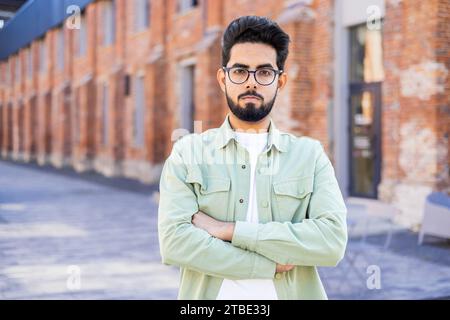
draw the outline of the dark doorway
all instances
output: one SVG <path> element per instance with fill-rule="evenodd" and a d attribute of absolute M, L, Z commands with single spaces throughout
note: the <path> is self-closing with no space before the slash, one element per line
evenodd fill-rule
<path fill-rule="evenodd" d="M 377 187 L 380 181 L 381 171 L 380 165 L 381 145 L 380 141 L 381 127 L 381 83 L 372 83 L 368 84 L 352 85 L 350 89 L 350 139 L 349 143 L 350 147 L 350 194 L 353 196 L 377 198 Z"/>
<path fill-rule="evenodd" d="M 381 91 L 381 87 L 384 76 L 382 49 L 382 35 L 381 24 L 379 29 L 369 29 L 366 24 L 350 28 L 349 33 L 350 37 L 349 90 L 349 174 L 349 195 L 359 197 L 374 198 L 378 197 L 377 189 L 381 179 Z"/>

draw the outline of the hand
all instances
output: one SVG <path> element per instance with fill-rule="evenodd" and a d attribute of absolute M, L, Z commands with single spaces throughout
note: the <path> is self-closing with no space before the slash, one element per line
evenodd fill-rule
<path fill-rule="evenodd" d="M 294 265 L 285 265 L 277 264 L 276 267 L 276 271 L 277 273 L 281 273 L 289 271 L 293 269 L 294 267 Z"/>
<path fill-rule="evenodd" d="M 193 225 L 206 231 L 211 235 L 215 237 L 224 241 L 231 241 L 234 231 L 234 223 L 217 220 L 202 212 L 198 211 L 197 213 L 193 215 L 192 220 Z"/>

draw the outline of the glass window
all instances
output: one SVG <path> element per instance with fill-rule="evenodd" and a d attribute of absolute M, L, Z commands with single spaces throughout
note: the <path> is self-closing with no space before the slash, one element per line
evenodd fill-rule
<path fill-rule="evenodd" d="M 87 41 L 88 43 L 87 34 L 87 23 L 85 14 L 84 13 L 81 17 L 80 29 L 78 33 L 78 56 L 83 56 L 86 54 L 87 48 Z"/>
<path fill-rule="evenodd" d="M 64 61 L 65 49 L 65 45 L 64 28 L 62 27 L 58 30 L 57 37 L 57 66 L 59 70 L 63 70 L 64 68 Z"/>
<path fill-rule="evenodd" d="M 7 74 L 8 78 L 7 76 L 7 82 L 9 86 L 10 84 L 10 87 L 13 83 L 12 84 L 13 74 L 13 70 L 12 59 L 10 59 L 8 63 Z"/>
<path fill-rule="evenodd" d="M 75 89 L 75 96 L 74 115 L 74 130 L 73 132 L 75 137 L 75 141 L 77 144 L 80 143 L 80 120 L 81 122 L 80 115 L 80 109 L 81 107 L 80 102 L 80 98 L 81 90 L 82 89 L 79 88 Z"/>
<path fill-rule="evenodd" d="M 179 83 L 181 85 L 180 89 L 181 95 L 184 98 L 180 100 L 179 110 L 180 116 L 180 127 L 185 129 L 189 131 L 189 132 L 193 132 L 193 126 L 195 110 L 195 72 L 195 65 L 189 65 L 181 68 Z"/>
<path fill-rule="evenodd" d="M 33 74 L 33 54 L 32 49 L 30 46 L 27 51 L 27 71 L 28 77 L 30 77 L 31 78 Z"/>
<path fill-rule="evenodd" d="M 382 52 L 382 30 L 368 30 L 366 24 L 350 28 L 350 80 L 352 83 L 365 82 L 376 82 L 383 81 L 384 77 L 384 72 Z"/>
<path fill-rule="evenodd" d="M 6 71 L 5 74 L 5 84 L 9 86 L 11 85 L 10 78 L 11 80 L 11 62 L 9 59 L 6 63 L 5 70 Z"/>
<path fill-rule="evenodd" d="M 17 55 L 15 61 L 15 80 L 16 82 L 20 82 L 21 81 L 20 74 L 21 76 L 20 67 L 21 67 L 20 64 L 20 57 L 21 56 Z"/>
<path fill-rule="evenodd" d="M 47 67 L 46 63 L 47 63 L 46 57 L 47 53 L 45 41 L 44 39 L 40 41 L 39 46 L 39 67 L 40 72 L 45 72 L 45 71 Z"/>
<path fill-rule="evenodd" d="M 179 10 L 177 10 L 181 13 L 187 11 L 192 8 L 197 6 L 198 4 L 198 0 L 178 0 L 178 6 Z"/>
<path fill-rule="evenodd" d="M 135 25 L 134 27 L 136 32 L 142 31 L 143 30 L 149 27 L 150 5 L 150 1 L 148 0 L 134 0 Z"/>
<path fill-rule="evenodd" d="M 105 145 L 109 144 L 108 143 L 108 138 L 109 110 L 109 92 L 107 84 L 104 84 L 102 88 L 102 126 L 103 130 L 102 135 L 102 143 Z"/>
<path fill-rule="evenodd" d="M 9 86 L 10 84 L 10 62 L 8 59 L 5 63 L 3 70 L 5 71 L 4 74 L 4 82 L 5 86 Z"/>
<path fill-rule="evenodd" d="M 135 82 L 136 86 L 135 87 L 135 105 L 133 119 L 134 119 L 133 134 L 134 141 L 136 146 L 142 147 L 144 144 L 144 128 L 145 106 L 145 101 L 144 80 L 144 76 L 138 76 Z"/>
<path fill-rule="evenodd" d="M 105 45 L 110 45 L 114 42 L 115 38 L 115 5 L 114 1 L 109 1 L 104 3 L 103 4 L 103 43 Z"/>

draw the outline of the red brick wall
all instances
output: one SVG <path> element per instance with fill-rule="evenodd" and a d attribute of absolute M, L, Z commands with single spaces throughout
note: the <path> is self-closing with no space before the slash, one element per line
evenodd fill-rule
<path fill-rule="evenodd" d="M 449 89 L 449 36 L 448 25 L 450 12 L 448 2 L 437 0 L 426 1 L 410 0 L 397 3 L 388 1 L 384 29 L 384 59 L 386 79 L 383 83 L 382 148 L 383 159 L 382 170 L 382 182 L 380 186 L 380 198 L 393 202 L 403 209 L 405 222 L 416 224 L 420 222 L 424 200 L 427 194 L 433 190 L 444 190 L 449 188 L 448 167 Z"/>
<path fill-rule="evenodd" d="M 446 79 L 442 81 L 444 87 L 444 91 L 436 97 L 437 103 L 437 132 L 439 148 L 444 151 L 439 155 L 437 167 L 438 177 L 436 187 L 439 190 L 446 190 L 450 195 L 450 139 L 449 135 L 450 121 L 450 74 L 447 75 Z M 437 18 L 436 35 L 438 35 L 435 44 L 435 51 L 437 63 L 444 65 L 447 71 L 450 73 L 450 2 L 445 0 L 439 0 L 437 6 Z"/>
<path fill-rule="evenodd" d="M 51 161 L 55 165 L 69 165 L 81 170 L 93 168 L 105 174 L 117 174 L 156 182 L 158 169 L 173 147 L 172 133 L 179 125 L 180 86 L 178 76 L 181 62 L 192 61 L 195 65 L 195 120 L 201 121 L 201 131 L 219 126 L 228 110 L 225 98 L 216 81 L 216 72 L 221 62 L 221 35 L 230 21 L 242 15 L 252 14 L 272 17 L 291 36 L 290 53 L 285 69 L 288 75 L 288 85 L 279 95 L 272 114 L 279 128 L 297 135 L 307 135 L 320 140 L 332 156 L 329 140 L 328 113 L 333 97 L 333 0 L 300 1 L 234 0 L 199 1 L 199 6 L 183 13 L 177 12 L 177 0 L 151 0 L 150 27 L 140 32 L 134 30 L 135 13 L 132 1 L 116 0 L 115 41 L 111 46 L 103 46 L 103 21 L 102 8 L 106 0 L 101 0 L 86 6 L 88 41 L 86 56 L 74 55 L 78 44 L 77 30 L 66 29 L 65 70 L 56 69 L 56 30 L 48 30 L 45 40 L 48 52 L 46 73 L 38 73 L 39 49 L 37 40 L 31 46 L 35 61 L 33 77 L 16 84 L 14 76 L 15 55 L 0 64 L 1 71 L 10 73 L 14 85 L 0 85 L 1 112 L 0 145 L 3 157 L 18 158 L 22 149 L 24 161 L 36 157 L 41 164 Z M 383 84 L 382 143 L 382 175 L 381 196 L 386 199 L 395 200 L 396 185 L 444 189 L 449 187 L 448 174 L 449 81 L 450 76 L 443 76 L 449 69 L 449 4 L 446 0 L 386 1 L 386 13 L 383 38 L 386 79 Z M 145 145 L 137 149 L 132 142 L 135 77 L 143 74 L 145 85 Z M 102 101 L 101 88 L 105 82 L 109 86 L 109 145 L 102 145 Z M 415 81 L 429 85 L 433 94 L 425 90 L 410 90 Z M 424 168 L 417 175 L 409 161 L 416 158 Z M 128 75 L 130 80 L 130 95 L 125 95 L 125 80 Z M 24 65 L 26 61 L 24 48 L 19 55 Z M 24 107 L 21 112 L 17 107 L 21 100 Z M 416 137 L 423 145 L 414 144 Z"/>

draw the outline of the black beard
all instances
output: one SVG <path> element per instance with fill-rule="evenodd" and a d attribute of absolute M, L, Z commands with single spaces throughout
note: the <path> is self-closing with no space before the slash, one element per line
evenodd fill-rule
<path fill-rule="evenodd" d="M 234 103 L 232 99 L 228 95 L 225 87 L 225 92 L 227 101 L 229 108 L 234 115 L 239 119 L 243 121 L 252 122 L 256 122 L 261 120 L 267 116 L 270 113 L 275 101 L 277 94 L 278 88 L 273 99 L 267 103 L 264 103 L 264 99 L 259 109 L 258 107 L 257 109 L 254 103 L 246 103 L 244 108 L 242 108 L 238 105 Z"/>

